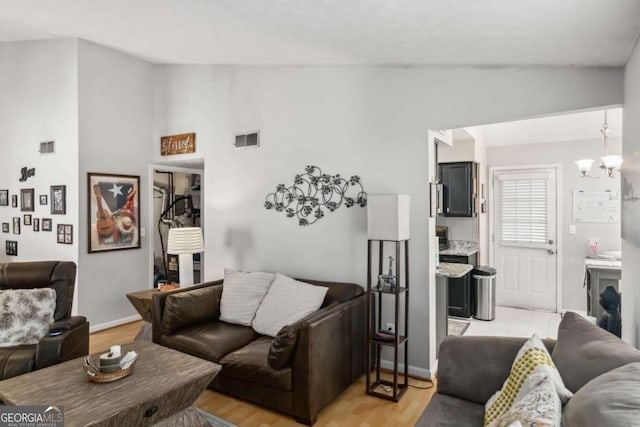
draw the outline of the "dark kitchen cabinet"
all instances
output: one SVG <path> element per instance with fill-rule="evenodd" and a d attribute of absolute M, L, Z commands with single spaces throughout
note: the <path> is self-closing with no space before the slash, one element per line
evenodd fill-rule
<path fill-rule="evenodd" d="M 443 187 L 443 215 L 447 217 L 475 217 L 477 214 L 477 191 L 478 183 L 477 163 L 470 162 L 439 163 L 439 174 Z"/>
<path fill-rule="evenodd" d="M 467 318 L 471 317 L 472 313 L 472 308 L 474 305 L 475 295 L 473 294 L 472 277 L 471 272 L 460 278 L 448 278 L 448 312 L 449 316 L 453 316 Z M 477 253 L 470 256 L 446 255 L 440 255 L 440 262 L 471 264 L 475 266 L 477 263 Z"/>

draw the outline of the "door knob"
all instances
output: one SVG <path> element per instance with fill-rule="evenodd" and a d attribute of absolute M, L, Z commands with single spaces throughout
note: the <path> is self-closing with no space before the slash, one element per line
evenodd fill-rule
<path fill-rule="evenodd" d="M 547 253 L 550 255 L 556 254 L 554 253 L 556 252 L 551 249 L 548 249 Z"/>
<path fill-rule="evenodd" d="M 553 244 L 554 242 L 554 241 L 550 239 L 549 241 L 548 239 L 548 244 Z"/>

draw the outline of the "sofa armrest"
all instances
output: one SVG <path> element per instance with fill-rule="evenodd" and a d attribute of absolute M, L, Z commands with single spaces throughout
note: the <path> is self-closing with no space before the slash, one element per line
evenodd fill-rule
<path fill-rule="evenodd" d="M 444 339 L 440 346 L 437 376 L 437 392 L 442 393 L 484 405 L 495 392 L 500 389 L 509 375 L 515 357 L 527 338 L 470 336 L 469 337 L 449 336 Z M 555 341 L 551 340 L 543 340 L 550 352 L 553 348 Z"/>
<path fill-rule="evenodd" d="M 298 342 L 292 365 L 293 371 L 293 412 L 297 420 L 306 424 L 314 424 L 318 413 L 345 389 L 363 374 L 365 369 L 366 297 L 362 295 L 329 309 L 306 321 L 299 331 Z"/>
<path fill-rule="evenodd" d="M 38 342 L 36 350 L 36 369 L 40 369 L 49 366 L 87 355 L 89 351 L 89 323 L 84 316 L 74 316 L 55 322 L 50 326 L 48 335 L 44 337 Z"/>
<path fill-rule="evenodd" d="M 152 341 L 157 344 L 160 344 L 161 328 L 167 298 L 172 295 L 186 293 L 205 288 L 216 286 L 222 287 L 223 280 L 217 280 L 183 288 L 179 288 L 171 291 L 154 293 L 152 297 L 153 298 L 152 311 Z"/>

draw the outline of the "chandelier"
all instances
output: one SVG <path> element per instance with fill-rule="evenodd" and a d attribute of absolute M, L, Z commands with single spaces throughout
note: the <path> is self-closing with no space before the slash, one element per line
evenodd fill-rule
<path fill-rule="evenodd" d="M 615 171 L 619 171 L 623 160 L 621 155 L 608 155 L 608 137 L 610 130 L 607 120 L 607 112 L 605 109 L 604 114 L 604 122 L 600 132 L 602 133 L 604 140 L 604 156 L 602 156 L 600 165 L 601 171 L 599 175 L 593 176 L 588 174 L 594 162 L 592 159 L 583 159 L 575 161 L 575 162 L 582 177 L 594 178 L 600 178 L 606 173 L 608 177 L 613 178 Z"/>

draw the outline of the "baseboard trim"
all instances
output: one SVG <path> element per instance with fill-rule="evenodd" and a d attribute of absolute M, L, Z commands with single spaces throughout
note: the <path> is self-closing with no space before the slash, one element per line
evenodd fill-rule
<path fill-rule="evenodd" d="M 420 379 L 433 380 L 437 371 L 436 371 L 435 367 L 432 369 L 427 369 L 409 365 L 408 371 L 410 376 L 415 377 Z M 393 370 L 393 362 L 389 360 L 384 360 L 384 359 L 380 361 L 380 367 L 389 370 Z M 399 363 L 398 366 L 399 371 L 404 371 L 404 364 Z M 437 361 L 436 366 L 437 368 Z"/>
<path fill-rule="evenodd" d="M 96 332 L 129 323 L 139 320 L 141 320 L 141 316 L 137 314 L 135 315 L 119 319 L 90 326 L 90 333 Z"/>

